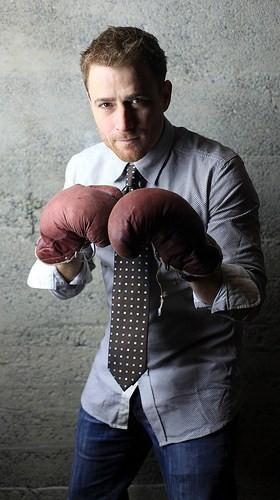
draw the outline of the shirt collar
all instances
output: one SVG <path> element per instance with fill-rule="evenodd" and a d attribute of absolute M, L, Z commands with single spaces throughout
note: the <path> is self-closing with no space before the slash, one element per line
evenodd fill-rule
<path fill-rule="evenodd" d="M 148 184 L 154 185 L 160 171 L 164 166 L 168 158 L 174 139 L 174 129 L 171 123 L 165 118 L 163 130 L 159 140 L 155 146 L 142 158 L 134 163 L 134 164 L 141 174 L 146 180 Z M 110 175 L 112 182 L 117 182 L 121 181 L 124 175 L 127 162 L 120 160 L 108 147 L 108 152 L 110 155 L 109 163 L 110 161 Z"/>

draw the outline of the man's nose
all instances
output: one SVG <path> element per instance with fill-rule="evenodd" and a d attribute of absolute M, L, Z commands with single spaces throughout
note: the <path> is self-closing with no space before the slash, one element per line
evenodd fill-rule
<path fill-rule="evenodd" d="M 135 119 L 133 111 L 128 104 L 124 103 L 126 104 L 121 104 L 118 108 L 116 112 L 116 118 L 115 127 L 117 130 L 124 131 L 133 129 L 135 126 Z"/>

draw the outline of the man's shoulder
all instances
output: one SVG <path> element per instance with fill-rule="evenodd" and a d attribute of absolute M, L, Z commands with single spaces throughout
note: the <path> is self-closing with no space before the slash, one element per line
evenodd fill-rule
<path fill-rule="evenodd" d="M 109 154 L 110 154 L 108 149 L 103 142 L 99 142 L 86 148 L 75 154 L 71 157 L 70 162 L 80 163 L 84 163 L 85 161 L 89 161 L 91 162 L 95 159 L 100 159 L 101 155 L 103 157 Z"/>
<path fill-rule="evenodd" d="M 175 144 L 175 148 L 178 154 L 187 155 L 194 155 L 202 159 L 208 159 L 217 162 L 226 162 L 239 155 L 231 148 L 214 139 L 205 136 L 196 132 L 183 127 L 175 127 L 175 135 L 176 139 Z"/>
<path fill-rule="evenodd" d="M 72 156 L 66 168 L 65 181 L 65 186 L 69 186 L 76 183 L 80 183 L 86 185 L 104 183 L 103 177 L 106 175 L 105 168 L 106 165 L 111 158 L 111 153 L 104 143 L 98 143 L 92 146 L 91 146 Z"/>

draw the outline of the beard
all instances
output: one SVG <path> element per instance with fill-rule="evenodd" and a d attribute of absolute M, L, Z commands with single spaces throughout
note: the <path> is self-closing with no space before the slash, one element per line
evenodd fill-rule
<path fill-rule="evenodd" d="M 144 140 L 138 136 L 139 137 L 133 138 L 126 137 L 109 139 L 107 138 L 103 138 L 103 142 L 105 143 L 107 147 L 111 149 L 122 161 L 133 162 L 137 161 L 144 157 L 151 148 L 150 141 Z"/>

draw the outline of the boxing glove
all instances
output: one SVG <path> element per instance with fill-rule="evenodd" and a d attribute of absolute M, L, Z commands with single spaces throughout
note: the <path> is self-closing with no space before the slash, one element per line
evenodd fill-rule
<path fill-rule="evenodd" d="M 199 216 L 187 201 L 177 194 L 164 189 L 154 188 L 144 188 L 130 192 L 121 198 L 114 207 L 110 215 L 108 223 L 108 234 L 112 246 L 117 253 L 124 257 L 136 257 L 147 244 L 152 243 L 157 253 L 166 266 L 182 272 L 185 278 L 192 281 L 208 275 L 215 271 L 222 260 L 222 253 L 216 242 L 205 232 L 203 223 Z"/>
<path fill-rule="evenodd" d="M 36 244 L 35 253 L 38 259 L 48 264 L 53 264 L 70 261 L 78 251 L 92 243 L 98 246 L 103 247 L 109 244 L 107 228 L 108 218 L 113 207 L 122 195 L 120 190 L 111 186 L 85 186 L 77 184 L 56 194 L 47 204 L 43 210 L 40 221 L 40 237 Z"/>

